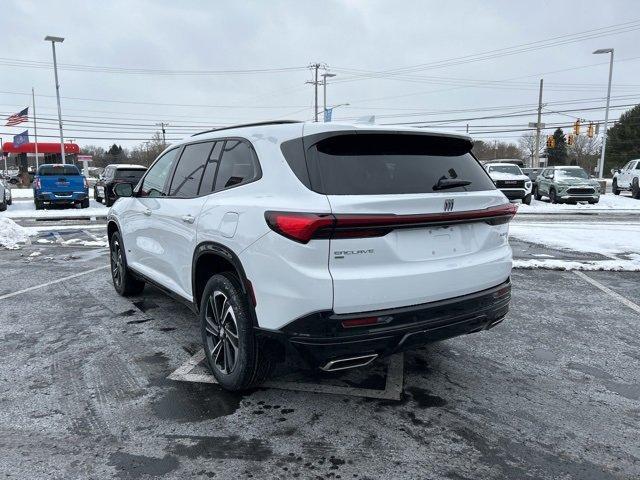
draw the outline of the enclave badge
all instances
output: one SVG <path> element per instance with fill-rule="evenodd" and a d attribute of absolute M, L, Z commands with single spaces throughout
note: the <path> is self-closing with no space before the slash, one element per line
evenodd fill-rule
<path fill-rule="evenodd" d="M 453 210 L 454 206 L 454 199 L 446 199 L 444 202 L 444 207 L 443 209 L 445 212 L 449 212 Z"/>

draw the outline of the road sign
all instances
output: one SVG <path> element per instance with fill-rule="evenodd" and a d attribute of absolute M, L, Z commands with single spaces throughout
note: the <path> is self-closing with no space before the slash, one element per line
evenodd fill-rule
<path fill-rule="evenodd" d="M 528 126 L 532 128 L 537 128 L 538 126 L 539 125 L 535 122 L 529 122 Z M 545 128 L 545 125 L 547 124 L 541 123 L 540 124 L 540 128 Z"/>

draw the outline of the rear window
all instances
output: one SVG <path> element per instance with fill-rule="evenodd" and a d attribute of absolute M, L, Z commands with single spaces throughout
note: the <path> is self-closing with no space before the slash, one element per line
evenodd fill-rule
<path fill-rule="evenodd" d="M 470 153 L 471 143 L 464 139 L 405 134 L 351 134 L 329 137 L 315 144 L 307 153 L 307 160 L 317 165 L 309 165 L 310 172 L 317 170 L 320 186 L 313 185 L 313 190 L 330 195 L 366 195 L 430 193 L 436 191 L 478 191 L 495 189 L 493 182 L 478 162 Z"/>
<path fill-rule="evenodd" d="M 518 166 L 514 165 L 496 165 L 494 166 L 489 166 L 488 169 L 489 172 L 505 173 L 509 174 L 520 175 L 523 173 Z"/>
<path fill-rule="evenodd" d="M 81 175 L 77 167 L 73 165 L 65 165 L 61 164 L 59 165 L 45 165 L 40 167 L 38 171 L 38 176 L 58 176 L 62 175 L 66 176 Z"/>
<path fill-rule="evenodd" d="M 142 169 L 116 169 L 115 174 L 115 179 L 123 179 L 133 181 L 130 183 L 137 183 L 144 174 L 146 170 Z"/>

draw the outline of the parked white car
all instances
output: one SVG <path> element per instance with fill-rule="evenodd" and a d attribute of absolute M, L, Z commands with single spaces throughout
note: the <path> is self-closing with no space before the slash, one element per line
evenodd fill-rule
<path fill-rule="evenodd" d="M 612 190 L 615 195 L 619 195 L 621 191 L 629 191 L 632 193 L 632 197 L 636 199 L 640 199 L 640 159 L 636 159 L 630 161 L 621 169 L 615 171 L 612 184 Z"/>
<path fill-rule="evenodd" d="M 518 199 L 528 205 L 531 203 L 532 189 L 532 182 L 530 178 L 522 172 L 519 166 L 511 163 L 505 163 L 494 162 L 485 164 L 485 168 L 498 189 L 510 200 Z"/>
<path fill-rule="evenodd" d="M 445 338 L 492 328 L 503 320 L 509 308 L 512 255 L 508 242 L 508 223 L 516 212 L 471 153 L 472 142 L 469 136 L 406 128 L 324 123 L 271 122 L 203 132 L 171 146 L 161 154 L 136 187 L 122 182 L 113 187 L 120 198 L 107 215 L 113 285 L 120 295 L 139 295 L 148 281 L 189 305 L 199 315 L 204 349 L 213 375 L 226 390 L 244 389 L 260 383 L 285 355 L 285 345 L 292 346 L 313 366 L 329 371 L 365 365 L 379 357 Z"/>

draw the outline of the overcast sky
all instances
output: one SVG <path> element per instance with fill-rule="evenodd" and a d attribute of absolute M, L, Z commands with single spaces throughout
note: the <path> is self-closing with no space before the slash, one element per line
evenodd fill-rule
<path fill-rule="evenodd" d="M 56 135 L 56 103 L 50 44 L 43 40 L 47 34 L 66 38 L 57 46 L 65 135 L 81 144 L 109 145 L 115 141 L 129 148 L 152 136 L 155 122 L 168 122 L 168 138 L 179 138 L 209 126 L 279 118 L 312 119 L 313 87 L 305 82 L 312 79 L 308 64 L 322 62 L 336 75 L 328 84 L 328 105 L 350 103 L 334 111 L 336 121 L 375 114 L 377 123 L 437 121 L 451 129 L 469 128 L 476 138 L 516 141 L 521 132 L 496 130 L 518 130 L 535 120 L 539 78 L 545 77 L 545 122 L 550 125 L 574 122 L 573 116 L 595 121 L 604 119 L 604 110 L 563 111 L 604 106 L 609 55 L 591 55 L 598 48 L 615 48 L 612 105 L 631 105 L 640 101 L 640 1 L 559 2 L 469 1 L 373 1 L 369 0 L 224 2 L 202 1 L 3 1 L 2 8 L 0 111 L 6 116 L 30 105 L 31 86 L 35 88 L 40 135 Z M 25 127 L 2 127 L 0 135 L 6 141 Z M 615 108 L 610 115 L 615 119 L 626 107 Z M 481 119 L 507 114 L 511 117 Z"/>

